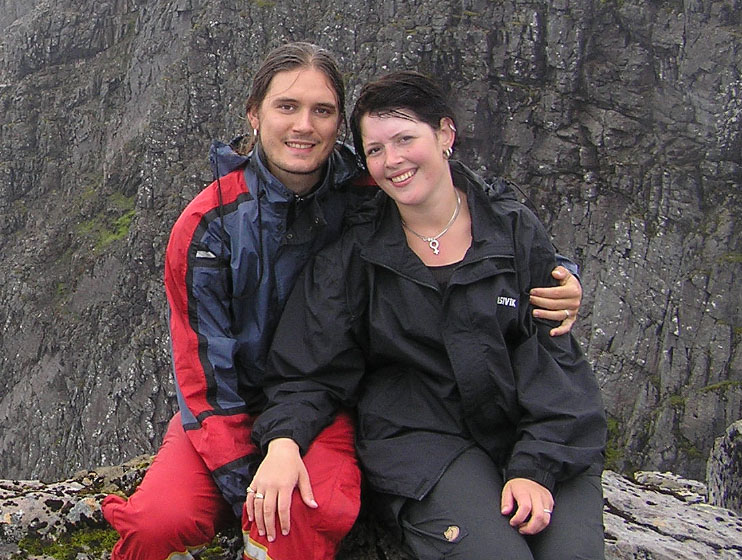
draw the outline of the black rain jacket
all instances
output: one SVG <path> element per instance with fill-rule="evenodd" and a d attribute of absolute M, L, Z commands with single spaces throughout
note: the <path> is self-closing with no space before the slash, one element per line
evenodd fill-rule
<path fill-rule="evenodd" d="M 269 406 L 254 425 L 253 440 L 264 449 L 274 437 L 291 437 L 304 451 L 340 406 L 357 406 L 357 450 L 367 478 L 376 491 L 418 499 L 424 497 L 450 463 L 467 447 L 479 444 L 503 470 L 506 478 L 527 477 L 553 490 L 555 483 L 580 473 L 589 466 L 602 463 L 606 426 L 600 391 L 591 368 L 571 335 L 551 337 L 548 332 L 555 324 L 533 319 L 528 297 L 530 287 L 551 285 L 555 256 L 550 240 L 537 218 L 521 204 L 509 198 L 492 199 L 492 189 L 461 164 L 451 162 L 455 186 L 467 193 L 472 220 L 472 245 L 442 291 L 428 269 L 408 247 L 395 203 L 382 192 L 355 217 L 354 223 L 337 242 L 320 252 L 301 275 L 281 318 L 270 353 L 266 381 Z"/>

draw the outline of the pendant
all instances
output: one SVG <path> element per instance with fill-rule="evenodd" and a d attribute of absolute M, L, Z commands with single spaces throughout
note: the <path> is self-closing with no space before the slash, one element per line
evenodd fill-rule
<path fill-rule="evenodd" d="M 435 255 L 439 254 L 439 244 L 438 240 L 433 238 L 429 238 L 428 241 L 429 246 Z"/>

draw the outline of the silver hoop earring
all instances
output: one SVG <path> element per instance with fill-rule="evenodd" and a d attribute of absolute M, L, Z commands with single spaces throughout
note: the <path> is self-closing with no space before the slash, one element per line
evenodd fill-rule
<path fill-rule="evenodd" d="M 453 149 L 450 147 L 448 147 L 443 153 L 445 159 L 449 159 L 452 155 L 453 153 Z"/>
<path fill-rule="evenodd" d="M 258 130 L 259 129 L 255 128 L 253 130 L 253 138 L 257 138 L 258 134 Z"/>

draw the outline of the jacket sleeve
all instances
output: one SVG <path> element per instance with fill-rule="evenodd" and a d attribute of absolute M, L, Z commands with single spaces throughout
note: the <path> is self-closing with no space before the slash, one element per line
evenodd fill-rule
<path fill-rule="evenodd" d="M 234 359 L 236 342 L 231 333 L 230 308 L 224 269 L 227 265 L 220 254 L 220 241 L 212 240 L 210 247 L 207 235 L 203 235 L 203 213 L 192 208 L 186 210 L 173 228 L 166 253 L 165 270 L 165 284 L 169 309 L 169 321 L 175 382 L 184 428 L 191 442 L 211 472 L 221 492 L 239 517 L 250 475 L 249 470 L 250 457 L 257 450 L 250 440 L 250 418 L 243 398 L 239 395 Z"/>
<path fill-rule="evenodd" d="M 558 253 L 555 255 L 556 259 L 556 264 L 565 268 L 581 282 L 579 265 L 578 265 L 566 256 L 565 256 Z"/>
<path fill-rule="evenodd" d="M 521 412 L 517 428 L 516 441 L 507 468 L 506 479 L 520 477 L 532 479 L 552 490 L 556 482 L 569 478 L 596 464 L 602 464 L 606 433 L 604 409 L 599 387 L 591 368 L 571 333 L 553 338 L 549 333 L 553 323 L 532 318 L 530 303 L 519 310 L 524 336 L 513 349 L 511 359 L 515 371 L 519 404 Z M 542 225 L 528 210 L 519 213 L 515 224 L 516 254 L 522 291 L 525 295 L 531 287 L 548 285 L 554 281 L 550 276 L 555 260 L 549 239 Z"/>
<path fill-rule="evenodd" d="M 364 372 L 365 358 L 356 333 L 360 312 L 351 309 L 363 306 L 364 294 L 363 282 L 349 279 L 347 261 L 342 256 L 341 244 L 337 243 L 320 252 L 305 269 L 296 284 L 281 317 L 272 345 L 267 366 L 265 392 L 269 401 L 268 407 L 259 417 L 254 425 L 253 439 L 263 450 L 274 438 L 287 437 L 297 442 L 303 453 L 322 428 L 329 424 L 340 406 L 355 406 L 358 387 Z"/>

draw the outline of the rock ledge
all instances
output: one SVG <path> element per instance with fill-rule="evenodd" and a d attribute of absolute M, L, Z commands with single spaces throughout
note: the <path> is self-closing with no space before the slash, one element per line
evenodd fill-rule
<path fill-rule="evenodd" d="M 695 560 L 702 558 L 725 560 L 742 560 L 742 518 L 731 510 L 707 504 L 705 485 L 667 473 L 639 472 L 633 481 L 610 470 L 603 474 L 605 501 L 604 513 L 607 560 Z M 149 465 L 152 458 L 143 455 L 122 465 L 82 472 L 65 481 L 50 483 L 35 481 L 0 481 L 0 558 L 47 560 L 53 558 L 73 558 L 77 560 L 102 560 L 108 557 L 112 535 L 92 539 L 93 544 L 77 545 L 73 554 L 60 552 L 61 547 L 43 546 L 44 543 L 58 543 L 77 534 L 107 527 L 99 509 L 103 497 L 109 493 L 131 494 Z M 402 560 L 389 534 L 377 525 L 369 515 L 364 513 L 344 545 L 338 560 Z M 239 534 L 235 531 L 218 536 L 211 548 L 202 555 L 202 559 L 219 560 L 236 559 L 239 548 Z"/>

